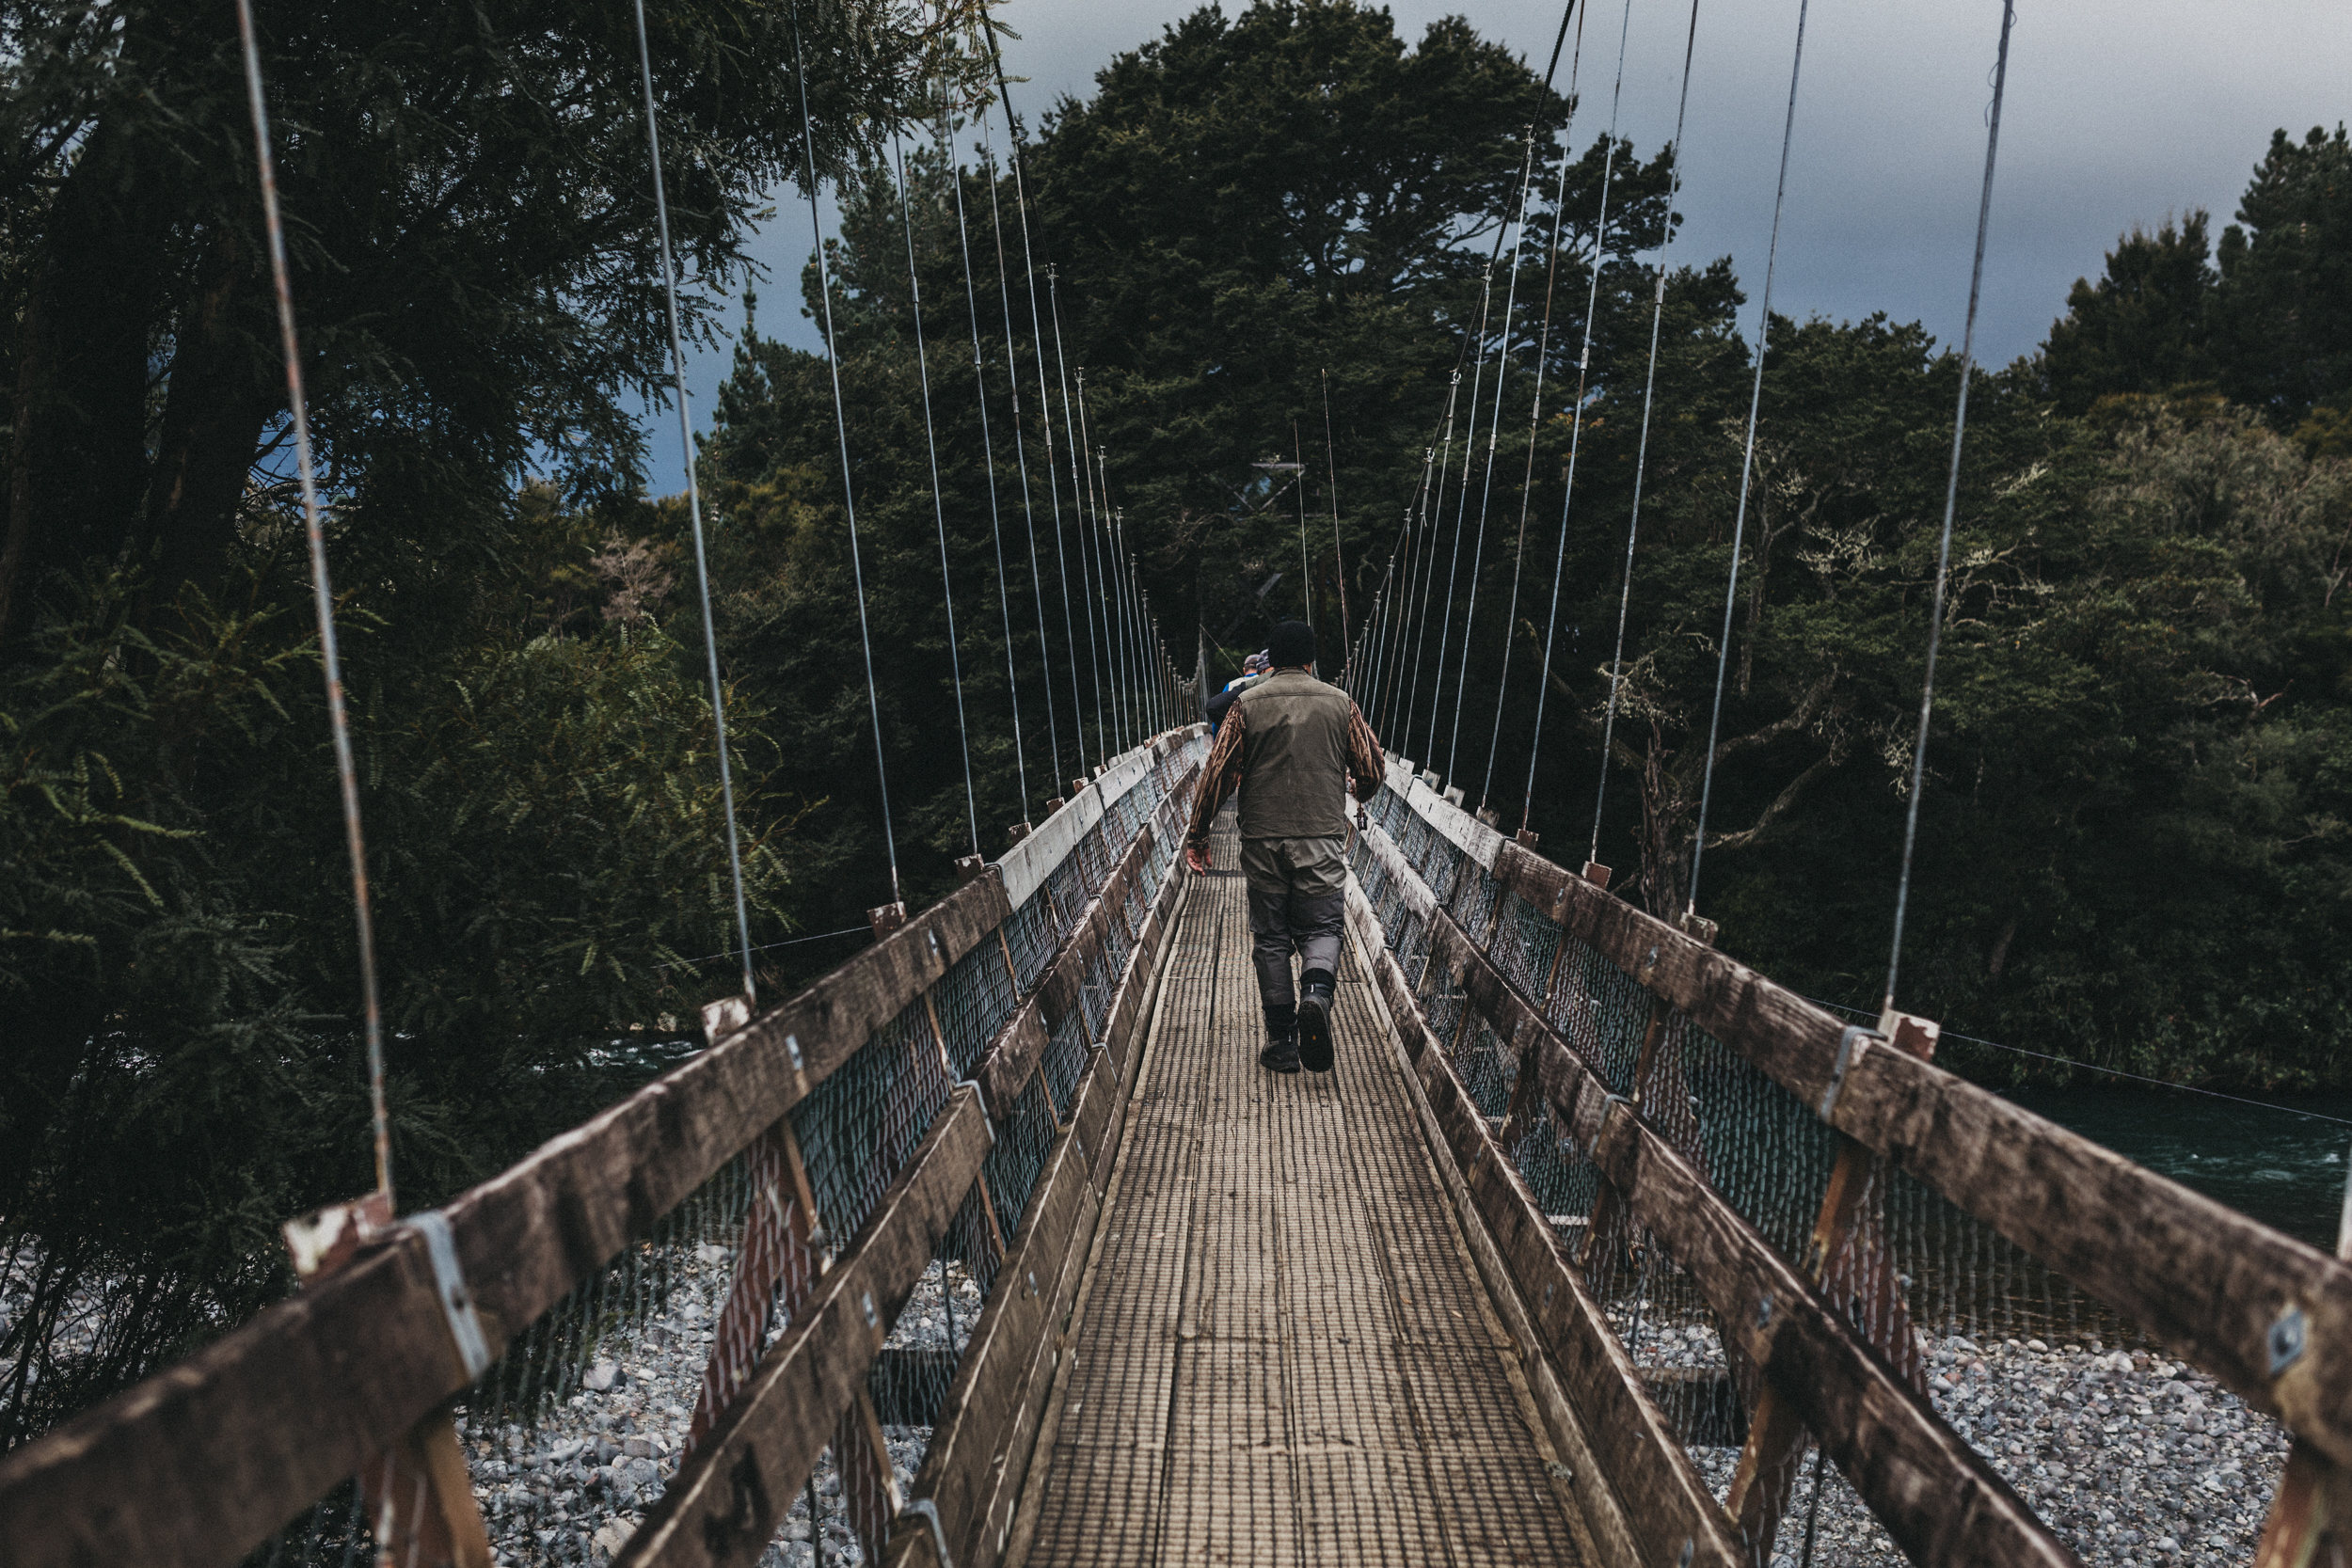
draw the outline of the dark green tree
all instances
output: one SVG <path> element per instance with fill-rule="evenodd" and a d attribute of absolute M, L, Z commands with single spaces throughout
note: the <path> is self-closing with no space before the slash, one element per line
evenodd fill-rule
<path fill-rule="evenodd" d="M 642 451 L 631 395 L 660 392 L 666 358 L 635 35 L 628 7 L 545 4 L 325 6 L 294 0 L 256 7 L 321 467 L 379 571 L 494 546 L 477 525 L 528 463 L 548 459 L 590 490 L 633 480 Z M 18 328 L 8 341 L 13 476 L 0 544 L 0 638 L 27 626 L 33 597 L 95 559 L 151 568 L 150 598 L 168 604 L 183 582 L 217 590 L 238 563 L 246 497 L 289 472 L 285 399 L 233 10 L 158 0 L 126 6 L 48 0 L 11 10 L 9 78 L 0 121 L 14 156 L 0 174 L 1 291 Z M 864 3 L 739 9 L 685 0 L 653 12 L 651 34 L 675 242 L 690 280 L 688 329 L 707 335 L 710 291 L 743 273 L 742 242 L 770 188 L 803 165 L 795 46 L 825 67 L 810 80 L 820 168 L 837 169 L 876 144 L 907 79 L 953 69 L 950 17 L 928 25 Z"/>
<path fill-rule="evenodd" d="M 2319 405 L 2343 410 L 2352 399 L 2352 148 L 2341 124 L 2332 135 L 2314 126 L 2300 143 L 2277 131 L 2217 249 L 2221 279 L 2215 300 L 2214 341 L 2224 395 L 2261 411 L 2280 429 L 2293 429 Z"/>
<path fill-rule="evenodd" d="M 2040 356 L 2047 394 L 2068 414 L 2083 414 L 2098 398 L 2117 393 L 2157 393 L 2184 384 L 2211 381 L 2214 372 L 2206 321 L 2218 276 L 2211 265 L 2206 213 L 2196 209 L 2175 223 L 2168 219 L 2153 234 L 2138 226 L 2122 235 L 2106 258 L 2106 272 L 2096 284 L 2079 277 L 2068 294 L 2068 313 L 2055 322 Z"/>

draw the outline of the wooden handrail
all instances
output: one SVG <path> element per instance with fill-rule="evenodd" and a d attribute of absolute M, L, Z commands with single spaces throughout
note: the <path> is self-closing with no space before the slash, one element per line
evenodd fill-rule
<path fill-rule="evenodd" d="M 227 1568 L 470 1381 L 455 1354 L 421 1239 L 404 1227 L 331 1278 L 263 1312 L 179 1364 L 0 1457 L 0 1560 L 16 1568 L 116 1561 Z M 889 935 L 644 1087 L 453 1200 L 444 1211 L 467 1291 L 494 1351 L 609 1261 L 790 1110 L 983 940 L 993 940 L 1013 909 L 993 865 Z M 1133 789 L 1180 740 L 1162 736 L 1146 761 L 1107 773 L 1089 792 Z"/>
<path fill-rule="evenodd" d="M 1431 963 L 1447 971 L 1463 990 L 1471 1011 L 1516 1049 L 1521 1073 L 1533 1076 L 1561 1128 L 1583 1148 L 1636 1220 L 1661 1240 L 1699 1285 L 1725 1333 L 1790 1400 L 1864 1499 L 1915 1560 L 1938 1563 L 2015 1563 L 2064 1568 L 2077 1561 L 1973 1449 L 1855 1336 L 1840 1315 L 1663 1139 L 1616 1096 L 1441 908 L 1381 834 L 1375 850 L 1430 920 Z M 1486 1185 L 1515 1185 L 1518 1177 L 1462 1093 L 1455 1152 L 1472 1177 L 1497 1165 Z M 1655 1435 L 1645 1442 L 1619 1442 L 1618 1463 L 1655 1470 Z M 1619 1483 L 1662 1514 L 1678 1500 L 1672 1489 Z M 1690 1528 L 1686 1511 L 1652 1521 L 1667 1536 Z M 1461 1090 L 1439 1049 L 1436 1067 L 1456 1094 Z"/>
<path fill-rule="evenodd" d="M 2261 1410 L 2274 1413 L 2338 1463 L 2352 1464 L 2352 1267 L 2153 1172 L 1948 1071 L 1867 1042 L 1851 1056 L 1826 1123 L 1862 1142 L 2144 1329 Z M 1453 827 L 1489 853 L 1488 874 L 1812 1107 L 1821 1105 L 1835 1078 L 1846 1024 L 1770 979 L 1516 844 Z M 1423 792 L 1407 803 L 1443 832 L 1456 808 Z"/>

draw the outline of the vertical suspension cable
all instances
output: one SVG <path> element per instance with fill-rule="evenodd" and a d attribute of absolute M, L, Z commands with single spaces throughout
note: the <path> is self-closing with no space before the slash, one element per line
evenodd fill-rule
<path fill-rule="evenodd" d="M 1462 709 L 1466 706 L 1470 641 L 1474 625 L 1483 551 L 1502 407 L 1506 394 L 1511 332 L 1515 313 L 1519 253 L 1524 238 L 1534 167 L 1535 126 L 1531 123 L 1519 198 L 1519 214 L 1512 241 L 1505 309 L 1498 335 L 1496 353 L 1497 379 L 1471 572 L 1468 584 L 1469 601 L 1465 607 L 1465 634 L 1455 703 L 1450 733 L 1447 769 L 1448 784 L 1454 783 Z M 1473 395 L 1472 434 L 1474 440 L 1476 406 Z M 1571 96 L 1574 90 L 1574 71 L 1572 67 Z M 1466 467 L 1465 505 L 1468 491 Z"/>
<path fill-rule="evenodd" d="M 1580 356 L 1577 392 L 1573 404 L 1570 453 L 1564 483 L 1563 505 L 1534 730 L 1531 750 L 1529 776 L 1523 801 L 1521 831 L 1526 831 L 1531 817 L 1534 766 L 1540 750 L 1541 725 L 1548 693 L 1549 667 L 1556 623 L 1560 582 L 1565 567 L 1565 552 L 1581 452 L 1581 427 L 1588 396 L 1590 362 L 1597 312 L 1597 296 L 1606 256 L 1606 236 L 1629 22 L 1630 0 L 1627 0 L 1621 17 L 1620 47 L 1613 88 L 1612 114 L 1605 140 L 1603 181 L 1597 203 L 1595 248 Z M 1495 742 L 1499 744 L 1502 708 L 1498 698 Z M 1565 197 L 1566 166 L 1563 165 L 1561 191 Z M 1505 645 L 1506 678 L 1511 648 Z M 1490 748 L 1489 779 L 1493 764 L 1493 752 Z M 1667 222 L 1671 228 L 1671 199 Z"/>
<path fill-rule="evenodd" d="M 1045 592 L 1037 550 L 1033 499 L 1025 453 L 1025 435 L 1021 418 L 1020 383 L 1016 333 L 1009 294 L 1009 263 L 1005 246 L 991 134 L 985 112 L 980 119 L 982 136 L 982 169 L 990 190 L 992 228 L 997 261 L 1000 302 L 1004 322 L 1009 392 L 1028 549 L 1039 620 L 1041 665 L 1054 760 L 1052 790 L 1057 797 L 1062 785 L 1057 721 L 1045 613 Z M 1086 768 L 1083 723 L 1077 701 L 1075 641 L 1073 631 L 1059 521 L 1058 494 L 1052 469 L 1050 409 L 1041 407 L 1047 444 L 1045 464 L 1053 514 L 1057 570 L 1073 683 L 1073 719 L 1081 773 Z"/>
<path fill-rule="evenodd" d="M 1611 665 L 1611 681 L 1598 768 L 1593 832 L 1588 860 L 1597 862 L 1615 718 L 1622 686 L 1624 640 L 1629 612 L 1630 582 L 1645 482 L 1663 310 L 1668 277 L 1667 260 L 1674 235 L 1673 204 L 1678 196 L 1684 166 L 1684 131 L 1699 2 L 1692 0 L 1672 153 L 1667 222 L 1659 253 L 1651 334 L 1626 553 L 1616 632 Z M 1533 768 L 1531 763 L 1529 799 L 1532 807 Z"/>
<path fill-rule="evenodd" d="M 917 263 L 908 197 L 906 166 L 899 135 L 894 123 L 892 134 L 893 153 L 898 165 L 898 193 L 907 253 L 912 321 L 918 358 L 918 374 L 926 428 L 927 450 L 943 580 L 943 590 L 967 803 L 967 813 L 974 856 L 981 855 L 968 731 L 961 675 L 960 650 L 953 606 L 952 580 L 944 515 L 944 496 L 939 479 L 937 447 L 928 379 L 927 347 L 924 335 Z M 1015 730 L 1018 747 L 1018 722 L 1016 710 Z M 1001 549 L 998 563 L 1001 589 Z"/>
<path fill-rule="evenodd" d="M 1382 733 L 1391 734 L 1390 721 L 1398 721 L 1393 735 L 1400 756 L 1410 744 L 1411 701 L 1417 674 L 1415 664 L 1424 617 L 1415 611 L 1415 589 L 1426 598 L 1424 559 L 1434 560 L 1434 544 L 1427 524 L 1428 497 L 1438 449 L 1434 444 L 1424 448 L 1424 469 L 1416 494 L 1408 499 L 1402 524 L 1407 534 L 1406 572 L 1394 604 L 1393 673 L 1387 678 L 1383 703 Z"/>
<path fill-rule="evenodd" d="M 1382 590 L 1383 606 L 1379 613 L 1379 633 L 1373 675 L 1372 703 L 1366 713 L 1380 715 L 1374 721 L 1386 735 L 1385 721 L 1394 685 L 1391 668 L 1395 659 L 1397 633 L 1403 623 L 1398 607 L 1409 599 L 1412 564 L 1418 550 L 1419 535 L 1412 531 L 1412 508 L 1418 494 L 1407 499 L 1401 514 L 1396 542 L 1391 547 Z M 1400 553 L 1404 560 L 1405 572 L 1397 572 Z"/>
<path fill-rule="evenodd" d="M 1295 504 L 1297 512 L 1301 566 L 1300 582 L 1305 622 L 1311 631 L 1314 625 L 1313 593 L 1307 535 L 1304 482 L 1305 471 L 1296 423 L 1294 420 L 1294 467 L 1297 473 Z"/>
<path fill-rule="evenodd" d="M 1391 605 L 1391 589 L 1397 579 L 1397 557 L 1405 548 L 1405 529 L 1397 529 L 1397 543 L 1388 548 L 1388 564 L 1381 569 L 1381 579 L 1372 593 L 1372 603 L 1364 610 L 1364 650 L 1359 657 L 1363 664 L 1355 676 L 1355 689 L 1349 693 L 1365 712 L 1377 712 L 1381 702 L 1381 671 L 1388 658 L 1388 609 Z"/>
<path fill-rule="evenodd" d="M 1112 507 L 1112 539 L 1120 562 L 1123 616 L 1129 650 L 1127 660 L 1133 692 L 1132 705 L 1138 745 L 1151 732 L 1149 706 L 1148 637 L 1136 563 L 1126 539 L 1122 508 Z M 1109 502 L 1107 458 L 1105 451 L 1100 457 L 1102 490 L 1107 506 Z"/>
<path fill-rule="evenodd" d="M 1766 274 L 1759 309 L 1756 363 L 1722 632 L 1699 811 L 1685 913 L 1693 912 L 1703 858 L 1718 735 L 1746 512 L 1752 478 L 1754 452 L 1769 336 L 1770 307 L 1802 60 L 1804 36 L 1809 0 L 1801 0 L 1798 22 Z"/>
<path fill-rule="evenodd" d="M 1450 464 L 1453 427 L 1460 383 L 1458 368 L 1453 372 L 1441 439 L 1438 448 L 1438 467 L 1434 490 L 1425 482 L 1422 499 L 1423 531 L 1429 545 L 1428 562 L 1422 575 L 1421 609 L 1415 618 L 1405 725 L 1400 744 L 1409 745 L 1409 734 L 1418 712 L 1419 681 L 1423 664 L 1430 603 L 1437 575 L 1438 531 L 1441 530 L 1445 479 Z M 1437 530 L 1428 526 L 1433 503 L 1438 519 Z M 1434 697 L 1431 731 L 1434 739 Z M 1424 759 L 1430 752 L 1424 746 Z"/>
<path fill-rule="evenodd" d="M 1342 641 L 1344 646 L 1352 626 L 1347 594 L 1347 576 L 1344 564 L 1336 474 L 1336 453 L 1329 402 L 1327 367 L 1319 372 L 1327 431 L 1327 468 L 1334 542 L 1335 570 L 1338 579 L 1342 616 Z M 1347 676 L 1353 659 L 1343 658 L 1342 674 Z"/>
<path fill-rule="evenodd" d="M 365 842 L 333 610 L 333 596 L 308 422 L 307 404 L 256 33 L 249 0 L 237 0 L 237 12 L 278 318 L 322 654 L 322 664 L 352 881 L 375 1183 L 389 1212 L 395 1212 L 380 1004 Z"/>
<path fill-rule="evenodd" d="M 1073 719 L 1082 775 L 1088 770 L 1083 706 L 1059 504 L 1057 478 L 1055 471 L 1051 403 L 1045 369 L 1045 341 L 1036 287 L 1036 268 L 1029 230 L 1018 122 L 1011 106 L 1000 52 L 993 31 L 983 26 L 997 81 L 997 96 L 1008 121 L 1009 138 L 1008 164 L 1013 178 L 1023 247 L 1025 277 L 1032 323 L 1032 342 L 1038 368 L 1040 414 L 1062 596 L 1073 704 Z M 1002 228 L 993 181 L 991 182 L 992 212 L 997 226 L 1001 276 L 1003 268 Z M 1008 324 L 1008 343 L 1009 355 L 1011 327 Z"/>
<path fill-rule="evenodd" d="M 1450 643 L 1451 623 L 1458 577 L 1459 544 L 1466 526 L 1470 469 L 1474 453 L 1475 427 L 1485 363 L 1493 264 L 1490 261 L 1486 272 L 1477 338 L 1478 353 L 1471 388 L 1469 434 L 1465 449 L 1465 463 L 1448 572 L 1444 619 L 1439 639 L 1427 746 L 1431 766 L 1435 768 L 1435 734 L 1441 706 L 1444 658 Z M 1444 498 L 1441 490 L 1438 499 L 1441 516 Z M 1451 784 L 1450 771 L 1444 781 Z"/>
<path fill-rule="evenodd" d="M 1073 513 L 1080 534 L 1078 545 L 1082 591 L 1089 625 L 1089 645 L 1095 688 L 1098 762 L 1106 763 L 1113 750 L 1106 736 L 1106 713 L 1113 729 L 1117 721 L 1107 704 L 1104 682 L 1104 636 L 1098 636 L 1096 614 L 1100 578 L 1099 561 L 1092 561 L 1093 531 L 1089 525 L 1084 455 L 1085 435 L 1073 413 L 1058 309 L 1057 267 L 1049 263 L 1047 271 L 1049 310 L 1053 324 L 1055 358 L 1063 404 L 1063 430 L 1070 445 L 1073 492 Z"/>
<path fill-rule="evenodd" d="M 1118 515 L 1108 498 L 1106 451 L 1098 442 L 1091 472 L 1104 515 L 1103 540 L 1110 569 L 1110 596 L 1105 612 L 1115 620 L 1116 633 L 1113 643 L 1117 670 L 1124 693 L 1127 742 L 1131 747 L 1139 740 L 1142 729 L 1136 661 L 1136 631 L 1129 591 L 1130 583 Z"/>
<path fill-rule="evenodd" d="M 649 151 L 683 460 L 686 473 L 700 607 L 704 628 L 725 829 L 741 962 L 742 991 L 748 1002 L 756 1000 L 738 829 L 734 806 L 723 702 L 699 495 L 696 456 L 691 433 L 675 277 L 669 230 L 656 103 L 643 0 L 634 0 L 633 10 L 639 46 Z"/>
<path fill-rule="evenodd" d="M 1012 630 L 1001 538 L 1001 527 L 988 395 L 963 201 L 961 165 L 948 153 L 946 121 L 953 114 L 943 81 L 941 153 L 953 192 L 973 349 L 977 399 L 982 435 L 993 541 L 999 591 L 1023 820 L 1028 820 L 1031 809 Z M 1032 519 L 1029 535 L 1032 585 L 1036 592 L 1041 661 L 1047 657 L 1041 580 L 1038 576 Z M 1059 768 L 1058 743 L 1053 723 L 1050 673 L 1046 686 L 1052 768 L 1057 774 Z M 1018 375 L 1011 377 L 1016 444 L 1019 440 Z M 1025 515 L 1028 511 L 1025 462 L 1022 463 Z"/>
<path fill-rule="evenodd" d="M 862 577 L 862 561 L 854 511 L 853 481 L 830 295 L 830 277 L 821 225 L 811 117 L 808 109 L 804 64 L 795 3 L 791 12 L 809 201 L 815 238 L 826 356 L 832 388 L 844 486 L 844 499 L 858 610 L 863 658 L 877 762 L 880 800 L 889 867 L 891 904 L 903 904 L 887 787 L 887 777 Z"/>
<path fill-rule="evenodd" d="M 1979 309 L 2013 12 L 2013 0 L 2004 0 L 1973 260 L 1970 291 L 1959 367 L 1960 382 L 1928 641 L 1887 975 L 1882 1016 L 1894 1008 L 1925 771 L 1925 760 L 1932 711 L 1934 674 L 1948 586 L 1948 563 L 1955 520 L 1966 413 L 1973 361 L 1973 337 Z"/>
<path fill-rule="evenodd" d="M 1076 397 L 1073 443 L 1073 484 L 1083 483 L 1081 518 L 1088 546 L 1091 551 L 1095 588 L 1091 608 L 1100 614 L 1103 633 L 1102 668 L 1107 674 L 1107 691 L 1113 736 L 1119 736 L 1120 751 L 1128 744 L 1127 708 L 1121 684 L 1120 637 L 1113 621 L 1114 589 L 1104 562 L 1102 505 L 1097 492 L 1095 460 L 1085 401 L 1084 365 L 1076 369 Z M 1053 319 L 1057 364 L 1063 353 L 1062 327 L 1058 310 L 1057 266 L 1048 265 L 1049 305 Z"/>

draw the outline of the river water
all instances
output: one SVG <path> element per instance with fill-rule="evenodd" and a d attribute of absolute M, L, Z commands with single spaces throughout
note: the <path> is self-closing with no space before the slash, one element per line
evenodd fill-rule
<path fill-rule="evenodd" d="M 2352 1094 L 2312 1095 L 2256 1103 L 2180 1089 L 2090 1086 L 2011 1090 L 2011 1100 L 2141 1164 L 2316 1246 L 2333 1252 L 2345 1193 L 2347 1151 L 2352 1151 Z"/>

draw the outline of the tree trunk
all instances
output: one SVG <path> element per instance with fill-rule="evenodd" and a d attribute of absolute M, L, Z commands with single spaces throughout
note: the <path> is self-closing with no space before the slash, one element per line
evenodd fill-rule
<path fill-rule="evenodd" d="M 6 540 L 0 543 L 0 640 L 19 635 L 28 626 L 35 594 L 85 562 L 116 555 L 136 525 L 147 472 L 148 359 L 162 265 L 155 174 L 122 139 L 101 126 L 57 197 L 27 284 L 15 400 Z"/>
<path fill-rule="evenodd" d="M 1684 824 L 1692 805 L 1672 763 L 1675 759 L 1659 722 L 1653 719 L 1641 771 L 1642 819 L 1639 875 L 1645 907 L 1656 917 L 1671 920 L 1680 911 L 1689 849 L 1684 841 Z"/>
<path fill-rule="evenodd" d="M 215 587 L 233 549 L 241 503 L 262 431 L 286 404 L 280 362 L 266 333 L 267 297 L 259 270 L 242 254 L 233 231 L 216 233 L 208 266 L 183 305 L 145 512 L 142 544 L 157 560 L 151 603 L 168 606 L 187 582 Z"/>

